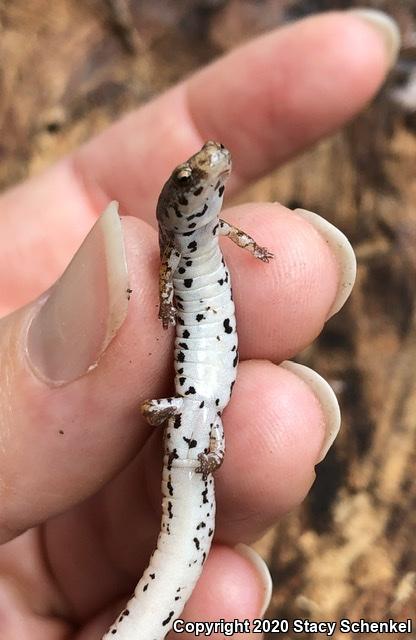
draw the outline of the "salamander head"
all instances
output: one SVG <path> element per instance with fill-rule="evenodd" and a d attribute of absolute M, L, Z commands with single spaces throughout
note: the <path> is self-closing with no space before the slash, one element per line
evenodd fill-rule
<path fill-rule="evenodd" d="M 177 166 L 164 186 L 160 195 L 157 208 L 157 216 L 159 223 L 163 228 L 178 233 L 184 233 L 203 226 L 216 217 L 220 210 L 223 198 L 224 185 L 231 171 L 231 156 L 229 151 L 220 143 L 209 141 L 199 151 L 185 162 Z"/>

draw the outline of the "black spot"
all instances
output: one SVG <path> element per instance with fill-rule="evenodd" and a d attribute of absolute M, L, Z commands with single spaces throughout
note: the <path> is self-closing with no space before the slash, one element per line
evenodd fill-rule
<path fill-rule="evenodd" d="M 173 460 L 177 459 L 179 456 L 178 456 L 176 448 L 169 454 L 167 467 L 169 471 L 172 467 L 172 464 Z"/>
<path fill-rule="evenodd" d="M 197 441 L 193 439 L 191 441 L 190 439 L 189 445 L 190 450 L 191 448 L 195 448 L 197 445 Z"/>
<path fill-rule="evenodd" d="M 235 368 L 237 366 L 238 360 L 238 354 L 236 354 L 233 361 L 233 367 Z"/>
<path fill-rule="evenodd" d="M 215 236 L 219 225 L 217 224 L 216 224 L 213 229 L 212 232 L 213 235 Z"/>
<path fill-rule="evenodd" d="M 201 565 L 203 565 L 205 561 L 206 557 L 206 552 L 203 552 L 202 560 Z"/>
<path fill-rule="evenodd" d="M 190 288 L 192 287 L 193 279 L 191 278 L 187 278 L 189 279 L 184 279 L 184 285 L 186 288 Z"/>
<path fill-rule="evenodd" d="M 172 509 L 173 506 L 171 501 L 168 501 L 168 515 L 169 519 L 172 519 L 173 516 Z"/>
<path fill-rule="evenodd" d="M 182 374 L 184 370 L 184 368 L 182 367 L 178 369 L 177 372 L 178 374 Z"/>
<path fill-rule="evenodd" d="M 185 338 L 189 338 L 190 336 L 190 332 L 186 329 L 185 331 L 184 329 L 183 336 Z"/>
<path fill-rule="evenodd" d="M 232 352 L 236 351 L 236 347 L 237 349 L 236 345 L 234 345 L 231 350 Z"/>
<path fill-rule="evenodd" d="M 204 401 L 202 401 L 199 406 L 199 408 L 203 408 L 204 406 Z"/>
<path fill-rule="evenodd" d="M 224 283 L 224 279 L 220 278 L 222 279 L 220 279 L 217 281 L 220 285 L 221 287 Z"/>
<path fill-rule="evenodd" d="M 182 194 L 178 199 L 178 203 L 184 206 L 186 206 L 188 205 L 188 201 Z"/>
<path fill-rule="evenodd" d="M 185 393 L 185 395 L 189 395 L 197 393 L 196 392 L 195 388 L 192 386 L 191 385 Z"/>
<path fill-rule="evenodd" d="M 220 401 L 220 400 L 218 397 L 215 401 L 215 405 L 218 406 Z"/>
<path fill-rule="evenodd" d="M 175 596 L 174 600 L 176 601 L 180 600 L 180 596 Z"/>
<path fill-rule="evenodd" d="M 200 548 L 200 542 L 198 538 L 196 537 L 194 537 L 193 541 L 195 545 L 197 550 L 201 549 Z"/>
<path fill-rule="evenodd" d="M 177 358 L 178 362 L 182 362 L 181 363 L 185 361 L 185 355 L 181 352 L 179 352 Z"/>
<path fill-rule="evenodd" d="M 203 188 L 202 186 L 200 187 L 194 191 L 194 195 L 197 196 L 201 194 L 202 192 Z"/>
<path fill-rule="evenodd" d="M 202 491 L 203 503 L 206 504 L 208 503 L 207 494 L 208 490 L 206 487 L 204 491 Z"/>
<path fill-rule="evenodd" d="M 155 579 L 155 573 L 151 573 L 153 574 L 149 574 L 151 579 L 153 579 L 151 580 Z"/>
<path fill-rule="evenodd" d="M 203 521 L 202 521 L 197 525 L 196 529 L 199 530 L 206 527 L 206 523 Z"/>
<path fill-rule="evenodd" d="M 231 319 L 227 318 L 223 321 L 223 325 L 224 327 L 225 333 L 229 334 L 232 333 L 232 328 L 230 325 L 230 320 Z"/>
<path fill-rule="evenodd" d="M 143 592 L 147 591 L 148 587 L 148 584 L 145 584 L 143 588 Z"/>
<path fill-rule="evenodd" d="M 187 260 L 185 264 L 186 264 L 187 267 L 192 266 L 192 260 Z"/>
<path fill-rule="evenodd" d="M 215 184 L 214 190 L 217 190 L 218 189 L 220 185 L 220 181 L 217 181 L 216 186 Z"/>
<path fill-rule="evenodd" d="M 180 385 L 183 386 L 184 383 L 186 379 L 185 377 L 180 377 L 179 380 Z"/>
<path fill-rule="evenodd" d="M 190 229 L 194 229 L 196 227 L 196 223 L 192 223 L 188 225 L 189 230 Z"/>
<path fill-rule="evenodd" d="M 185 324 L 184 319 L 179 316 L 178 315 L 177 320 L 178 324 L 182 326 L 186 325 Z"/>
<path fill-rule="evenodd" d="M 184 267 L 180 267 L 178 270 L 178 273 L 182 274 L 186 272 L 186 269 Z"/>
<path fill-rule="evenodd" d="M 111 632 L 113 635 L 117 633 L 117 630 L 115 629 L 114 628 Z"/>
<path fill-rule="evenodd" d="M 221 197 L 222 196 L 224 192 L 224 188 L 225 188 L 223 184 L 219 189 L 219 197 Z"/>
<path fill-rule="evenodd" d="M 221 341 L 221 340 L 220 336 L 217 335 L 216 337 L 217 341 Z"/>
<path fill-rule="evenodd" d="M 124 610 L 122 615 L 127 616 L 131 613 L 130 612 L 129 609 L 126 609 Z"/>
<path fill-rule="evenodd" d="M 185 350 L 188 350 L 188 345 L 185 343 L 181 343 L 183 342 L 179 343 L 178 342 L 178 346 Z"/>
<path fill-rule="evenodd" d="M 169 623 L 171 619 L 174 614 L 174 611 L 171 611 L 167 617 L 162 623 L 163 626 L 165 626 Z"/>
<path fill-rule="evenodd" d="M 196 251 L 197 247 L 197 242 L 195 241 L 193 241 L 187 245 L 187 248 L 192 252 Z M 190 284 L 189 286 L 191 286 Z"/>
<path fill-rule="evenodd" d="M 202 217 L 206 212 L 208 208 L 208 206 L 209 205 L 205 204 L 202 210 L 194 215 L 197 217 Z"/>
<path fill-rule="evenodd" d="M 230 395 L 232 392 L 233 388 L 235 384 L 235 381 L 233 381 L 230 386 Z"/>
<path fill-rule="evenodd" d="M 197 314 L 196 317 L 197 322 L 199 322 L 204 319 L 205 319 L 205 316 L 202 314 Z"/>
<path fill-rule="evenodd" d="M 213 529 L 209 528 L 208 535 L 208 537 L 211 537 L 213 534 Z"/>
<path fill-rule="evenodd" d="M 176 306 L 179 308 L 177 309 L 184 310 L 183 304 L 181 302 L 177 301 L 176 304 Z"/>
<path fill-rule="evenodd" d="M 173 487 L 171 482 L 170 479 L 167 483 L 167 485 L 168 491 L 170 496 L 173 496 Z"/>
<path fill-rule="evenodd" d="M 194 231 L 194 230 L 186 232 L 185 232 L 181 235 L 185 236 L 189 236 L 193 235 Z M 192 225 L 192 224 L 188 226 L 191 227 L 192 227 Z M 193 226 L 196 226 L 195 223 Z"/>

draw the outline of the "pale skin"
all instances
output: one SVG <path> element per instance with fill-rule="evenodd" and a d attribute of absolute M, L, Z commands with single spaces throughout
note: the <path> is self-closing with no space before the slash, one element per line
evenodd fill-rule
<path fill-rule="evenodd" d="M 0 396 L 0 514 L 0 624 L 7 624 L 7 640 L 97 640 L 117 613 L 147 561 L 159 524 L 160 436 L 141 423 L 137 404 L 144 398 L 162 397 L 169 390 L 172 335 L 162 331 L 155 306 L 158 263 L 157 233 L 154 227 L 154 206 L 161 186 L 172 167 L 195 151 L 206 138 L 221 139 L 233 152 L 235 168 L 228 192 L 235 194 L 246 184 L 341 125 L 361 109 L 380 87 L 389 65 L 376 32 L 351 16 L 337 14 L 313 18 L 251 43 L 125 119 L 33 181 L 7 192 L 0 197 L 0 286 L 3 313 L 13 311 L 39 295 L 56 280 L 94 220 L 112 197 L 120 201 L 122 211 L 139 217 L 125 220 L 124 233 L 132 293 L 127 319 L 95 370 L 77 381 L 71 405 L 64 408 L 77 448 L 52 449 L 46 465 L 42 436 L 45 417 L 32 403 L 38 379 L 22 387 L 17 384 Z M 322 411 L 310 389 L 292 373 L 278 366 L 279 362 L 296 354 L 320 333 L 335 297 L 338 284 L 337 264 L 326 243 L 310 224 L 279 205 L 250 204 L 223 211 L 222 218 L 251 234 L 277 256 L 266 270 L 227 241 L 223 247 L 233 278 L 239 325 L 241 362 L 233 398 L 224 415 L 228 449 L 225 463 L 217 475 L 217 537 L 202 577 L 187 606 L 186 618 L 205 619 L 257 617 L 260 609 L 260 589 L 251 565 L 232 549 L 237 542 L 253 542 L 284 513 L 298 505 L 311 486 L 324 432 Z M 10 337 L 16 336 L 24 310 L 4 318 L 0 325 L 0 356 L 18 360 L 19 342 L 12 350 Z M 99 390 L 100 402 L 91 406 L 85 399 L 91 389 Z M 305 262 L 299 270 L 293 256 L 300 248 Z M 325 77 L 325 104 L 314 86 L 322 86 Z M 98 433 L 101 444 L 99 459 L 93 456 Z M 26 491 L 13 491 L 18 475 Z M 124 409 L 137 405 L 136 420 Z M 122 443 L 114 446 L 114 434 L 123 433 Z M 217 599 L 207 597 L 215 582 Z M 51 390 L 42 390 L 45 404 Z M 27 465 L 20 461 L 28 450 Z M 248 75 L 252 91 L 246 91 Z"/>

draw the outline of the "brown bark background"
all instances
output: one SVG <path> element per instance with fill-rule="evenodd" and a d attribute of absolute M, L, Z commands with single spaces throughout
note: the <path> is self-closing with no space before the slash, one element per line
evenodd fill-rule
<path fill-rule="evenodd" d="M 274 574 L 275 590 L 268 617 L 305 618 L 315 620 L 412 618 L 416 627 L 416 486 L 415 475 L 416 449 L 416 278 L 416 96 L 411 95 L 416 53 L 416 0 L 374 1 L 365 4 L 391 12 L 402 26 L 404 48 L 390 81 L 367 111 L 339 133 L 252 187 L 241 199 L 278 200 L 291 207 L 300 206 L 320 213 L 341 228 L 353 242 L 359 262 L 357 283 L 353 295 L 340 314 L 330 320 L 320 338 L 298 358 L 321 373 L 332 383 L 340 399 L 344 425 L 335 446 L 317 470 L 317 480 L 310 496 L 298 510 L 285 519 L 258 544 Z M 42 169 L 114 120 L 214 57 L 254 35 L 312 12 L 353 5 L 349 1 L 301 0 L 76 0 L 0 0 L 0 185 L 1 189 Z M 320 634 L 287 634 L 283 638 L 320 638 Z M 335 638 L 353 637 L 339 632 Z"/>

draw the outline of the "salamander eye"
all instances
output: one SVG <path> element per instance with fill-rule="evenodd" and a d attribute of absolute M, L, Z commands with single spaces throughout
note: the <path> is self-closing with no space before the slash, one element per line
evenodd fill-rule
<path fill-rule="evenodd" d="M 223 151 L 225 148 L 225 146 L 221 143 L 220 142 L 220 147 Z"/>
<path fill-rule="evenodd" d="M 186 184 L 186 182 L 190 179 L 192 175 L 192 171 L 190 167 L 181 167 L 177 169 L 174 174 L 174 179 L 178 182 L 182 184 Z"/>

